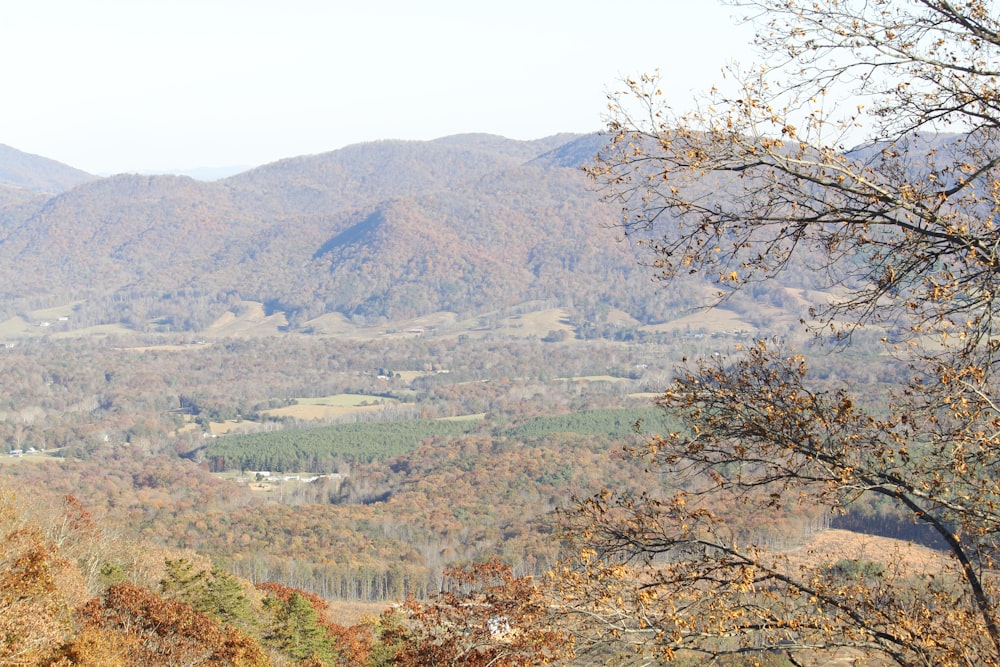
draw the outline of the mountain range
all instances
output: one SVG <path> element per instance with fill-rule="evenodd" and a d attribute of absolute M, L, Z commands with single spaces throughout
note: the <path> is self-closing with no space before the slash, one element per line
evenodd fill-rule
<path fill-rule="evenodd" d="M 614 307 L 645 323 L 662 317 L 663 304 L 654 295 L 647 270 L 637 266 L 635 250 L 615 237 L 616 211 L 598 201 L 581 168 L 592 162 L 604 140 L 598 135 L 557 135 L 532 142 L 474 133 L 427 141 L 383 141 L 350 146 L 333 152 L 286 159 L 210 183 L 179 176 L 121 175 L 99 178 L 49 160 L 4 147 L 0 154 L 0 321 L 39 308 L 75 303 L 73 325 L 123 324 L 135 330 L 198 331 L 247 302 L 263 303 L 268 313 L 283 312 L 293 330 L 306 328 L 310 320 L 332 312 L 365 323 L 396 321 L 442 311 L 467 316 L 510 309 L 529 301 L 579 308 Z"/>

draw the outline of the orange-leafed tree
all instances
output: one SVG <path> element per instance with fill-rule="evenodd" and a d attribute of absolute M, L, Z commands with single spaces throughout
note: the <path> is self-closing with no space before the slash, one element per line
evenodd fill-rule
<path fill-rule="evenodd" d="M 687 423 L 687 429 L 653 438 L 634 453 L 671 477 L 669 486 L 639 494 L 612 489 L 583 503 L 570 521 L 583 549 L 573 606 L 662 659 L 783 658 L 793 663 L 839 658 L 910 665 L 1000 665 L 1000 591 L 996 574 L 1000 549 L 1000 309 L 1000 16 L 995 3 L 982 0 L 734 0 L 755 19 L 762 65 L 732 71 L 690 111 L 677 111 L 663 98 L 658 75 L 639 77 L 611 99 L 608 146 L 591 172 L 609 200 L 622 208 L 622 231 L 643 249 L 656 276 L 668 282 L 695 273 L 715 284 L 718 299 L 763 281 L 781 285 L 792 276 L 820 296 L 801 317 L 834 343 L 848 345 L 860 328 L 876 331 L 885 348 L 871 362 L 905 368 L 907 378 L 877 409 L 861 406 L 851 387 L 811 376 L 809 357 L 779 342 L 763 342 L 683 368 L 660 402 Z M 839 513 L 870 501 L 879 503 L 934 538 L 942 561 L 910 572 L 885 553 L 876 564 L 805 562 L 754 540 L 746 525 L 725 520 L 742 509 L 754 516 L 798 505 Z M 594 583 L 604 576 L 618 595 L 608 599 Z"/>
<path fill-rule="evenodd" d="M 46 539 L 41 529 L 26 517 L 13 494 L 2 493 L 0 497 L 0 619 L 0 664 L 30 664 L 40 661 L 72 634 L 72 609 L 86 597 L 84 582 L 76 565 L 60 554 L 56 546 Z"/>
<path fill-rule="evenodd" d="M 103 596 L 90 600 L 77 612 L 81 631 L 62 649 L 60 665 L 130 665 L 179 664 L 209 667 L 256 667 L 272 664 L 257 640 L 234 628 L 223 627 L 213 619 L 182 602 L 164 599 L 154 592 L 125 583 L 111 585 Z"/>
<path fill-rule="evenodd" d="M 551 664 L 570 658 L 573 652 L 569 635 L 560 631 L 549 599 L 543 590 L 531 577 L 515 577 L 510 567 L 497 559 L 463 568 L 451 568 L 445 572 L 447 589 L 429 601 L 407 600 L 400 609 L 387 611 L 383 619 L 382 642 L 393 650 L 393 664 L 418 666 L 445 665 L 484 667 L 491 665 L 520 666 Z"/>

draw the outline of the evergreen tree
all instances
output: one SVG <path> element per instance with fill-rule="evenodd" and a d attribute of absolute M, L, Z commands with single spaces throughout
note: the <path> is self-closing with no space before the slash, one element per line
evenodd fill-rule
<path fill-rule="evenodd" d="M 273 624 L 267 638 L 267 642 L 288 656 L 300 661 L 309 660 L 324 665 L 336 665 L 337 652 L 332 641 L 322 623 L 319 614 L 307 598 L 297 592 L 292 592 L 285 601 L 275 598 L 269 598 L 266 604 L 275 611 Z"/>
<path fill-rule="evenodd" d="M 189 604 L 196 610 L 210 616 L 224 625 L 237 627 L 252 632 L 256 624 L 252 606 L 243 588 L 235 577 L 217 567 L 213 567 L 210 571 L 196 570 L 194 563 L 187 559 L 166 560 L 166 574 L 160 584 L 161 593 L 167 598 L 178 599 Z"/>

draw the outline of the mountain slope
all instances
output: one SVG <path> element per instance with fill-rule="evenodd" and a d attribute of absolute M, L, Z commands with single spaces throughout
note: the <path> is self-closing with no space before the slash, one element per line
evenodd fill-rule
<path fill-rule="evenodd" d="M 19 151 L 6 145 L 0 144 L 0 185 L 40 193 L 56 194 L 93 180 L 97 177 L 53 160 Z"/>
<path fill-rule="evenodd" d="M 548 300 L 557 305 L 606 303 L 648 321 L 659 307 L 629 245 L 617 243 L 611 230 L 614 212 L 597 202 L 578 166 L 598 144 L 598 138 L 563 135 L 525 143 L 488 135 L 461 135 L 428 142 L 389 141 L 352 146 L 331 153 L 287 159 L 212 184 L 174 176 L 119 176 L 95 181 L 48 199 L 23 202 L 0 209 L 0 315 L 21 312 L 29 305 L 84 301 L 73 320 L 76 326 L 123 322 L 136 329 L 200 329 L 246 300 L 286 312 L 292 326 L 333 311 L 374 321 L 415 317 L 442 309 L 468 315 L 510 307 L 528 300 Z"/>

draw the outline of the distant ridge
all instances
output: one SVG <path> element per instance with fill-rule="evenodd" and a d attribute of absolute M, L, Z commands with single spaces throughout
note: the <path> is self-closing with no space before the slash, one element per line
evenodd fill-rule
<path fill-rule="evenodd" d="M 165 170 L 152 170 L 142 173 L 151 174 L 187 176 L 200 181 L 215 181 L 230 177 L 254 168 L 252 165 L 232 165 L 228 166 L 208 167 L 200 167 L 187 169 Z"/>
<path fill-rule="evenodd" d="M 37 193 L 57 194 L 87 182 L 96 180 L 98 177 L 54 160 L 23 152 L 6 145 L 0 144 L 0 186 L 22 189 Z"/>
<path fill-rule="evenodd" d="M 534 165 L 541 166 L 571 168 L 582 168 L 592 166 L 601 149 L 608 142 L 608 137 L 600 134 L 595 133 L 581 136 L 565 135 L 567 140 L 551 150 L 540 155 L 530 163 Z"/>

